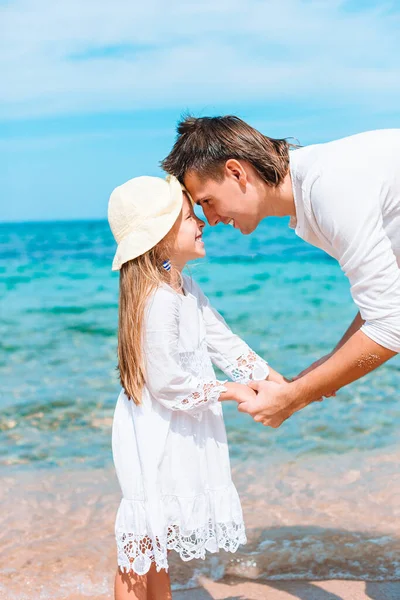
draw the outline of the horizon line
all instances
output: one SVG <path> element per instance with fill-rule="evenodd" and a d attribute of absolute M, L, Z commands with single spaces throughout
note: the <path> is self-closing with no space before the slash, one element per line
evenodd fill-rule
<path fill-rule="evenodd" d="M 44 225 L 58 223 L 74 223 L 103 222 L 107 222 L 107 217 L 92 217 L 82 218 L 76 217 L 78 218 L 42 219 L 33 220 L 9 221 L 0 221 L 0 227 L 11 225 Z"/>

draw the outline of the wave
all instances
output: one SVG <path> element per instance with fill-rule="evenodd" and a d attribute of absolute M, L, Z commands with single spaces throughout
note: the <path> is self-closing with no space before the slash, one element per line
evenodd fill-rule
<path fill-rule="evenodd" d="M 95 304 L 87 306 L 78 305 L 64 306 L 55 306 L 39 308 L 30 308 L 25 311 L 28 314 L 48 314 L 52 315 L 75 314 L 82 314 L 93 311 L 111 310 L 111 309 L 115 310 L 118 308 L 118 304 L 114 302 L 104 303 Z"/>
<path fill-rule="evenodd" d="M 96 336 L 108 338 L 115 337 L 116 335 L 116 329 L 114 328 L 100 327 L 96 325 L 92 324 L 78 324 L 76 325 L 72 325 L 65 328 L 65 332 L 66 331 L 83 334 L 84 335 Z"/>

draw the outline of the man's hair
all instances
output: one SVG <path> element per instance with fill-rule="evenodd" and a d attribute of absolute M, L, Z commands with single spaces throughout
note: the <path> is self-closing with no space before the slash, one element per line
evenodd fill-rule
<path fill-rule="evenodd" d="M 162 168 L 167 172 L 174 175 L 182 182 L 185 175 L 188 171 L 193 171 L 202 179 L 210 177 L 218 181 L 224 179 L 223 168 L 226 161 L 230 159 L 244 160 L 251 164 L 260 176 L 268 185 L 277 186 L 282 182 L 288 171 L 289 163 L 289 149 L 294 146 L 284 139 L 274 139 L 264 135 L 239 118 L 234 116 L 206 117 L 198 118 L 187 116 L 177 126 L 177 139 L 170 153 L 161 163 Z"/>

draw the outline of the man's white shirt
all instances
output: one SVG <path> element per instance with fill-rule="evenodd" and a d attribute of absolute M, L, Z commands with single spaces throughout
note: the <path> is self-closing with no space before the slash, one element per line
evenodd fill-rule
<path fill-rule="evenodd" d="M 375 342 L 395 352 L 400 352 L 400 128 L 367 132 L 331 142 L 297 149 L 290 152 L 290 168 L 296 208 L 296 218 L 290 221 L 298 236 L 313 245 L 319 247 L 338 260 L 341 267 L 351 284 L 351 294 L 365 322 L 361 330 Z"/>

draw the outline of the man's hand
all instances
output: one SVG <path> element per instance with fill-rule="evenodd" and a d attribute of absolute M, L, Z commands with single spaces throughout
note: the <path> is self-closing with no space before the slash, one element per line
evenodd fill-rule
<path fill-rule="evenodd" d="M 254 421 L 259 422 L 266 426 L 277 428 L 287 419 L 293 414 L 308 405 L 310 401 L 298 402 L 293 402 L 291 391 L 292 387 L 290 383 L 280 383 L 265 381 L 255 381 L 248 384 L 257 394 L 256 398 L 251 398 L 248 400 L 238 401 L 238 410 L 248 414 L 253 417 Z M 321 397 L 315 401 L 322 401 Z"/>
<path fill-rule="evenodd" d="M 249 414 L 256 422 L 260 422 L 266 426 L 270 426 L 276 428 L 297 410 L 304 407 L 305 403 L 295 409 L 283 408 L 285 400 L 278 395 L 284 390 L 279 389 L 286 385 L 287 386 L 288 380 L 279 375 L 278 379 L 279 383 L 275 381 L 252 381 L 247 385 L 236 383 L 225 383 L 227 391 L 220 394 L 219 401 L 235 400 L 238 404 L 238 411 Z"/>
<path fill-rule="evenodd" d="M 255 397 L 238 401 L 238 410 L 248 414 L 253 417 L 254 421 L 259 422 L 266 426 L 277 427 L 290 415 L 286 413 L 291 402 L 289 392 L 289 384 L 285 382 L 283 383 L 278 383 L 271 381 L 252 381 L 247 385 L 258 394 Z"/>

